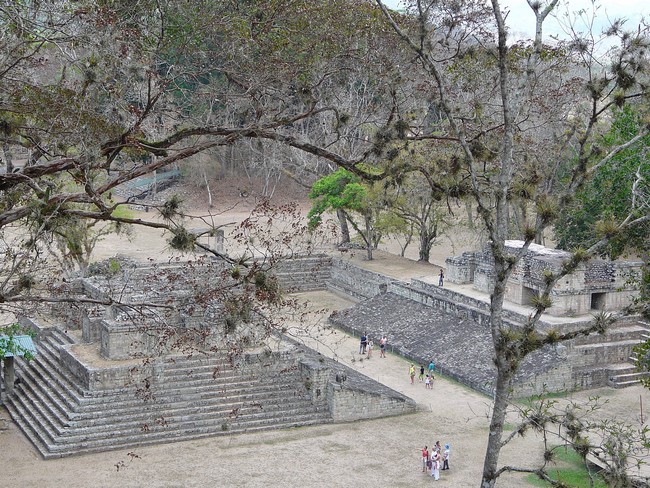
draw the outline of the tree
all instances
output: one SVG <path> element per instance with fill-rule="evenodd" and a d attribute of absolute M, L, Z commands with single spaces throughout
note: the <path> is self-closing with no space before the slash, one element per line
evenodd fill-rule
<path fill-rule="evenodd" d="M 527 435 L 531 432 L 541 437 L 544 452 L 541 466 L 532 467 L 512 466 L 505 466 L 503 471 L 529 472 L 546 481 L 552 486 L 567 486 L 565 480 L 553 473 L 553 467 L 561 452 L 573 451 L 582 463 L 591 483 L 595 483 L 604 479 L 608 486 L 619 487 L 641 486 L 647 482 L 647 477 L 643 477 L 637 469 L 645 463 L 648 443 L 648 429 L 642 425 L 636 426 L 606 415 L 607 400 L 593 395 L 585 402 L 554 398 L 545 391 L 528 399 L 524 405 L 517 406 L 521 421 L 510 434 L 511 438 Z M 604 470 L 595 471 L 591 465 L 595 458 Z"/>
<path fill-rule="evenodd" d="M 599 138 L 611 110 L 632 100 L 642 100 L 648 93 L 645 68 L 648 42 L 646 25 L 627 33 L 620 22 L 615 22 L 603 36 L 618 39 L 621 46 L 609 53 L 609 62 L 604 67 L 596 47 L 596 33 L 589 32 L 553 46 L 544 43 L 543 23 L 559 2 L 528 2 L 536 19 L 535 35 L 533 41 L 509 42 L 507 20 L 498 0 L 492 0 L 490 5 L 472 1 L 450 4 L 435 2 L 409 2 L 416 28 L 396 17 L 378 0 L 377 1 L 406 49 L 413 53 L 427 75 L 422 81 L 443 117 L 443 122 L 434 133 L 422 125 L 410 130 L 418 140 L 430 140 L 432 146 L 454 146 L 456 150 L 448 160 L 449 167 L 461 165 L 469 180 L 469 189 L 488 234 L 496 278 L 490 298 L 490 323 L 497 374 L 494 401 L 481 487 L 493 487 L 504 470 L 498 466 L 500 451 L 504 444 L 503 429 L 513 379 L 521 360 L 529 353 L 544 345 L 571 338 L 574 334 L 543 333 L 535 329 L 536 323 L 550 303 L 550 291 L 559 278 L 572 270 L 611 238 L 611 232 L 584 252 L 576 252 L 559 274 L 548 273 L 534 312 L 521 330 L 512 330 L 503 323 L 503 304 L 507 280 L 523 252 L 557 217 L 559 210 L 571 201 L 575 192 L 601 168 L 610 164 L 615 155 L 639 142 L 649 133 L 645 126 L 604 154 L 599 148 Z M 616 232 L 638 225 L 648 219 L 629 216 L 617 224 Z M 507 250 L 505 241 L 516 236 L 524 241 L 523 249 L 514 253 Z M 514 198 L 519 201 L 520 235 L 512 225 Z M 561 185 L 556 175 L 568 160 L 572 161 L 567 180 Z M 588 330 L 602 330 L 601 325 L 595 324 Z"/>
<path fill-rule="evenodd" d="M 369 193 L 367 188 L 362 182 L 361 178 L 344 169 L 339 169 L 333 173 L 322 178 L 315 182 L 308 196 L 315 202 L 308 214 L 309 224 L 313 228 L 320 224 L 322 218 L 322 214 L 330 210 L 342 213 L 346 221 L 352 225 L 365 242 L 368 259 L 372 260 L 373 239 L 372 208 L 369 201 Z M 348 212 L 356 212 L 362 216 L 365 226 L 365 231 L 361 229 Z"/>
<path fill-rule="evenodd" d="M 554 226 L 554 230 L 559 248 L 570 250 L 596 242 L 613 228 L 614 234 L 607 245 L 599 250 L 600 254 L 615 259 L 625 252 L 636 252 L 642 254 L 650 247 L 650 222 L 646 222 L 622 232 L 616 232 L 616 224 L 630 215 L 640 218 L 650 214 L 650 203 L 648 199 L 650 192 L 650 168 L 645 163 L 647 150 L 650 146 L 650 137 L 645 137 L 635 146 L 617 154 L 612 159 L 611 164 L 601 167 L 577 194 L 566 210 L 562 212 Z M 603 137 L 603 150 L 608 150 L 628 140 L 642 130 L 643 122 L 640 118 L 639 109 L 631 105 L 626 105 L 619 110 L 614 111 L 611 129 Z"/>
<path fill-rule="evenodd" d="M 246 147 L 246 141 L 260 141 L 277 155 L 299 150 L 335 165 L 355 167 L 373 151 L 373 141 L 360 137 L 389 122 L 396 95 L 386 77 L 392 71 L 394 49 L 385 44 L 385 24 L 370 5 L 360 2 L 353 11 L 348 0 L 325 2 L 266 0 L 252 5 L 247 2 L 209 2 L 200 12 L 183 0 L 94 3 L 82 0 L 71 7 L 66 3 L 4 2 L 0 7 L 0 21 L 4 34 L 0 41 L 0 126 L 6 159 L 15 169 L 0 175 L 0 231 L 10 251 L 0 296 L 14 302 L 29 289 L 16 283 L 32 283 L 46 265 L 41 258 L 41 244 L 55 234 L 76 245 L 70 233 L 94 222 L 146 225 L 170 232 L 170 243 L 183 252 L 202 246 L 187 230 L 187 218 L 171 218 L 180 208 L 177 200 L 159 206 L 163 221 L 133 219 L 119 210 L 130 202 L 107 197 L 125 183 L 212 150 Z M 339 111 L 338 97 L 359 80 L 367 80 L 362 99 L 369 110 Z"/>
<path fill-rule="evenodd" d="M 440 235 L 442 228 L 445 224 L 444 219 L 446 212 L 442 207 L 442 202 L 435 199 L 443 196 L 434 194 L 424 180 L 414 173 L 407 176 L 394 192 L 386 195 L 386 200 L 389 211 L 408 224 L 412 226 L 419 238 L 419 261 L 428 262 L 432 246 Z"/>

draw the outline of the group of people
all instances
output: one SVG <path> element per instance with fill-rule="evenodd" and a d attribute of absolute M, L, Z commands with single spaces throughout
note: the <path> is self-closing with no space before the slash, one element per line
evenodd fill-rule
<path fill-rule="evenodd" d="M 436 480 L 440 479 L 440 470 L 449 470 L 450 444 L 445 444 L 444 450 L 441 448 L 440 441 L 436 441 L 434 447 L 429 451 L 428 446 L 425 445 L 421 451 L 422 455 L 422 471 L 428 474 Z"/>
<path fill-rule="evenodd" d="M 419 369 L 419 379 L 420 383 L 425 383 L 425 387 L 428 389 L 433 389 L 433 381 L 435 378 L 434 374 L 435 368 L 435 364 L 433 360 L 431 360 L 426 371 L 427 373 L 425 378 L 425 366 L 422 364 L 420 364 Z M 410 383 L 414 384 L 415 377 L 416 371 L 414 364 L 410 364 L 409 371 Z"/>
<path fill-rule="evenodd" d="M 359 354 L 366 354 L 368 359 L 372 358 L 372 354 L 374 347 L 374 343 L 371 338 L 368 337 L 367 332 L 364 332 L 361 336 L 359 350 Z M 386 351 L 387 339 L 385 335 L 380 339 L 380 357 L 386 357 Z"/>

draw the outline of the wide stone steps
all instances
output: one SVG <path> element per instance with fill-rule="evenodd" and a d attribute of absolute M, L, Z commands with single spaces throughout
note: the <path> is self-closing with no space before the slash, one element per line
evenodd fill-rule
<path fill-rule="evenodd" d="M 45 386 L 40 387 L 32 384 L 20 385 L 23 390 L 22 401 L 28 409 L 37 407 L 47 426 L 57 435 L 64 435 L 71 428 L 80 428 L 93 427 L 98 416 L 101 416 L 106 430 L 122 427 L 132 422 L 139 427 L 142 423 L 143 412 L 164 409 L 169 417 L 184 412 L 191 415 L 209 412 L 214 415 L 227 414 L 238 408 L 248 408 L 255 412 L 261 408 L 268 412 L 279 406 L 287 406 L 304 401 L 308 398 L 294 387 L 299 378 L 289 379 L 283 384 L 269 384 L 251 391 L 251 386 L 231 391 L 227 390 L 226 395 L 222 394 L 222 385 L 213 385 L 220 389 L 218 393 L 206 391 L 199 394 L 178 395 L 158 394 L 159 399 L 148 401 L 138 398 L 131 391 L 127 400 L 111 401 L 111 410 L 107 413 L 105 404 L 80 404 L 70 410 L 64 410 L 43 399 L 46 395 L 41 391 L 49 389 Z M 121 395 L 115 397 L 120 399 Z"/>
<path fill-rule="evenodd" d="M 331 422 L 331 417 L 326 408 L 314 406 L 297 369 L 293 365 L 278 371 L 260 372 L 244 373 L 236 369 L 225 358 L 180 358 L 143 366 L 146 376 L 151 373 L 148 391 L 153 395 L 147 401 L 136 395 L 137 384 L 96 392 L 85 391 L 59 362 L 59 348 L 72 342 L 68 337 L 55 329 L 45 334 L 39 344 L 39 353 L 32 362 L 19 361 L 17 371 L 20 383 L 16 385 L 15 395 L 7 401 L 7 407 L 12 416 L 44 457 L 56 457 L 175 440 Z"/>
<path fill-rule="evenodd" d="M 21 402 L 15 402 L 12 406 L 16 409 L 20 417 L 29 421 L 26 423 L 39 428 L 31 428 L 32 436 L 38 439 L 37 445 L 46 446 L 43 455 L 62 455 L 75 450 L 100 450 L 104 448 L 112 449 L 116 444 L 129 445 L 140 445 L 139 438 L 144 434 L 147 439 L 154 438 L 184 437 L 210 433 L 216 434 L 235 431 L 239 432 L 281 425 L 293 426 L 297 424 L 322 423 L 328 421 L 328 413 L 313 411 L 306 402 L 276 405 L 274 411 L 268 408 L 261 410 L 255 407 L 240 409 L 235 413 L 231 410 L 213 412 L 207 409 L 201 413 L 189 411 L 178 413 L 163 417 L 156 417 L 156 411 L 152 411 L 150 416 L 142 416 L 139 421 L 118 423 L 108 426 L 104 424 L 104 419 L 100 418 L 96 419 L 96 425 L 83 428 L 71 428 L 59 435 L 48 426 L 39 412 L 25 407 Z"/>
<path fill-rule="evenodd" d="M 650 338 L 648 324 L 638 320 L 621 324 L 608 330 L 605 335 L 597 334 L 577 337 L 574 342 L 574 350 L 583 360 L 584 367 L 575 369 L 574 374 L 579 376 L 584 373 L 590 373 L 598 384 L 603 384 L 616 388 L 621 388 L 638 384 L 647 373 L 639 372 L 635 369 L 633 348 L 641 342 Z"/>
<path fill-rule="evenodd" d="M 322 412 L 307 412 L 303 409 L 284 409 L 281 416 L 258 415 L 254 418 L 240 416 L 234 419 L 230 417 L 222 418 L 212 416 L 206 422 L 199 419 L 181 420 L 173 418 L 159 422 L 143 423 L 132 429 L 112 430 L 108 433 L 89 433 L 85 431 L 76 435 L 63 437 L 55 435 L 38 423 L 40 418 L 38 414 L 30 417 L 30 412 L 21 409 L 19 405 L 12 404 L 9 411 L 17 410 L 16 417 L 22 420 L 18 423 L 34 443 L 44 457 L 61 456 L 83 452 L 106 450 L 177 439 L 179 440 L 220 434 L 305 425 L 330 422 L 329 414 Z M 24 423 L 22 419 L 29 420 Z"/>
<path fill-rule="evenodd" d="M 156 429 L 142 430 L 136 435 L 130 436 L 105 438 L 94 443 L 84 442 L 76 444 L 66 444 L 54 448 L 41 440 L 41 434 L 35 429 L 31 423 L 23 421 L 21 416 L 15 409 L 13 405 L 7 405 L 9 411 L 20 427 L 44 458 L 54 458 L 116 449 L 131 448 L 135 446 L 140 446 L 224 435 L 243 433 L 251 433 L 260 431 L 307 426 L 333 422 L 327 413 L 297 415 L 295 414 L 287 417 L 267 419 L 261 422 L 232 422 L 215 426 L 212 430 L 198 427 L 173 430 L 169 428 L 160 426 Z"/>

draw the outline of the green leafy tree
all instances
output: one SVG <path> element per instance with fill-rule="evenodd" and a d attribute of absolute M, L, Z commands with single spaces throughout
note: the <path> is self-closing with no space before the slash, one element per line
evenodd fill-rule
<path fill-rule="evenodd" d="M 5 358 L 9 353 L 13 356 L 21 356 L 28 360 L 33 359 L 33 352 L 30 350 L 25 348 L 15 340 L 15 337 L 19 335 L 26 335 L 33 336 L 33 332 L 31 329 L 27 329 L 18 324 L 11 324 L 0 328 L 0 359 Z"/>
<path fill-rule="evenodd" d="M 650 248 L 650 221 L 617 232 L 617 224 L 628 217 L 641 218 L 650 214 L 650 207 L 648 199 L 650 195 L 650 167 L 647 163 L 647 155 L 650 148 L 650 136 L 641 139 L 637 145 L 617 153 L 608 165 L 601 167 L 587 183 L 577 193 L 574 200 L 566 207 L 562 208 L 554 229 L 558 247 L 567 250 L 590 246 L 609 233 L 608 243 L 600 249 L 599 253 L 615 259 L 625 252 L 638 252 L 643 253 Z M 632 105 L 626 105 L 613 113 L 614 119 L 610 129 L 602 138 L 603 151 L 608 151 L 630 139 L 640 132 L 644 124 L 641 113 Z"/>
<path fill-rule="evenodd" d="M 396 185 L 391 191 L 387 190 L 385 196 L 389 211 L 408 224 L 408 228 L 412 227 L 419 239 L 418 261 L 429 262 L 431 248 L 439 237 L 442 230 L 447 224 L 445 218 L 447 211 L 442 200 L 443 196 L 440 192 L 433 192 L 421 175 L 416 173 L 412 173 L 401 180 L 401 185 Z"/>
<path fill-rule="evenodd" d="M 323 213 L 330 211 L 342 212 L 346 219 L 355 229 L 364 241 L 367 251 L 368 260 L 372 260 L 373 238 L 373 226 L 372 209 L 369 199 L 369 190 L 360 177 L 341 167 L 335 172 L 323 177 L 315 182 L 309 194 L 309 198 L 314 202 L 308 214 L 309 223 L 313 228 L 321 222 Z M 350 214 L 350 212 L 360 215 L 365 225 L 365 229 L 363 231 Z"/>

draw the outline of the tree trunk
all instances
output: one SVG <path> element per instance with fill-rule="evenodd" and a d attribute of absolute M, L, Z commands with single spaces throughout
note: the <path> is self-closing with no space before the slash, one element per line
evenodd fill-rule
<path fill-rule="evenodd" d="M 336 213 L 338 218 L 341 232 L 341 240 L 339 245 L 344 245 L 350 243 L 350 233 L 349 229 L 347 216 L 346 212 L 342 209 L 337 209 Z"/>
<path fill-rule="evenodd" d="M 511 355 L 506 351 L 509 346 L 501 332 L 503 325 L 503 305 L 507 281 L 509 275 L 504 246 L 493 245 L 492 251 L 495 259 L 495 282 L 494 289 L 491 294 L 490 309 L 490 326 L 497 370 L 493 409 L 488 440 L 488 444 L 485 456 L 481 488 L 492 488 L 496 485 L 499 455 L 502 446 L 503 428 L 506 416 L 512 381 L 517 367 L 516 360 L 513 364 L 509 359 Z"/>
<path fill-rule="evenodd" d="M 6 169 L 6 173 L 13 173 L 14 169 L 13 162 L 13 154 L 12 154 L 10 145 L 6 142 L 3 145 L 3 150 L 5 158 Z"/>
<path fill-rule="evenodd" d="M 204 170 L 202 174 L 206 187 L 208 196 L 208 200 L 209 208 L 212 208 L 213 206 L 211 189 L 208 181 L 207 176 L 205 171 Z"/>
<path fill-rule="evenodd" d="M 369 212 L 364 215 L 364 217 L 366 232 L 367 256 L 368 261 L 373 259 L 372 250 L 372 227 L 371 216 Z"/>
<path fill-rule="evenodd" d="M 474 218 L 473 214 L 472 203 L 469 199 L 465 199 L 465 206 L 468 222 L 468 228 L 473 231 L 475 226 L 474 222 Z"/>
<path fill-rule="evenodd" d="M 419 261 L 424 262 L 428 262 L 430 258 L 431 242 L 428 235 L 425 231 L 420 231 L 419 257 Z"/>
<path fill-rule="evenodd" d="M 497 382 L 495 392 L 493 410 L 490 425 L 487 449 L 484 460 L 483 476 L 481 484 L 481 488 L 494 488 L 496 484 L 497 479 L 496 475 L 503 434 L 503 427 L 505 422 L 509 397 L 509 390 L 511 386 L 511 375 L 503 372 L 497 375 Z"/>

